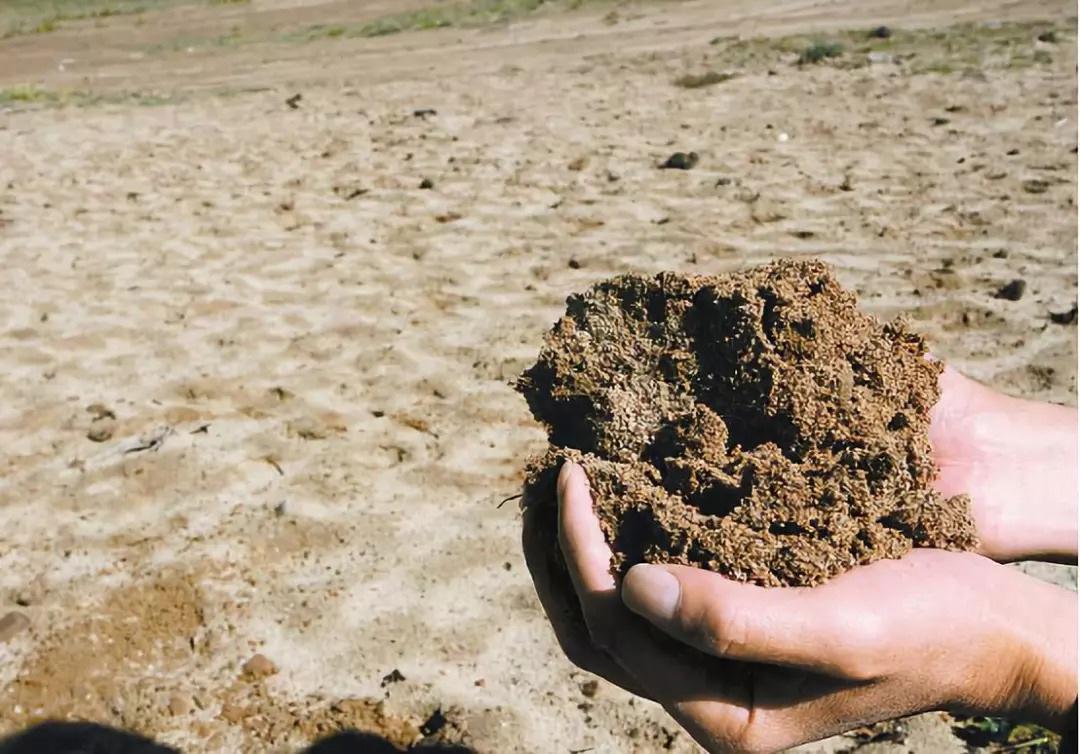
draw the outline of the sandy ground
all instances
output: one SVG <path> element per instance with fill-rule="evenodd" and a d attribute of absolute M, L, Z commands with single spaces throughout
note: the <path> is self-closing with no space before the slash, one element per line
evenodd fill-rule
<path fill-rule="evenodd" d="M 543 449 L 544 437 L 509 384 L 532 359 L 568 293 L 624 270 L 722 272 L 786 254 L 824 256 L 877 314 L 908 313 L 942 359 L 1006 392 L 1075 404 L 1076 326 L 1047 319 L 1076 305 L 1076 7 L 1062 2 L 887 2 L 727 1 L 610 7 L 537 17 L 497 29 L 451 29 L 381 38 L 146 52 L 139 36 L 165 33 L 124 16 L 0 42 L 0 82 L 87 88 L 104 100 L 90 107 L 12 106 L 0 114 L 0 386 L 0 612 L 19 610 L 30 626 L 0 646 L 0 730 L 9 731 L 47 715 L 79 716 L 137 728 L 192 751 L 290 751 L 319 733 L 385 713 L 414 726 L 442 705 L 476 752 L 696 751 L 657 709 L 602 684 L 596 693 L 559 652 L 535 598 L 518 546 L 517 492 L 524 458 Z M 915 27 L 1042 18 L 1060 39 L 1043 44 L 1027 26 L 1010 43 L 977 42 L 977 58 L 916 73 L 911 62 L 796 68 L 789 53 L 746 54 L 734 37 L 892 24 Z M 938 715 L 912 720 L 906 743 L 864 746 L 863 751 L 964 752 Z M 110 91 L 187 92 L 175 105 L 112 104 Z M 672 79 L 715 67 L 741 75 L 711 88 L 681 89 Z M 655 165 L 676 149 L 699 151 L 702 162 L 692 171 L 659 171 Z M 262 681 L 244 677 L 241 666 L 259 651 L 278 668 Z M 1041 52 L 1033 64 L 1002 65 L 1002 48 Z M 206 7 L 179 9 L 196 29 L 213 24 Z M 1039 573 L 1075 589 L 1075 569 L 1043 568 Z M 994 297 L 1012 279 L 1027 282 L 1019 301 Z M 840 738 L 807 751 L 841 751 L 855 744 Z M 352 14 L 386 12 L 374 3 L 353 3 Z M 301 8 L 312 23 L 327 9 L 309 3 Z M 353 699 L 386 699 L 376 712 Z M 299 12 L 256 0 L 253 9 Z"/>

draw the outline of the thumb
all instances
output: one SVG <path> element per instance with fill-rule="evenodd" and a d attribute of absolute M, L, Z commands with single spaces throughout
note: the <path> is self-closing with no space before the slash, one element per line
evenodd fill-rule
<path fill-rule="evenodd" d="M 789 666 L 854 680 L 865 673 L 865 664 L 859 662 L 859 651 L 876 629 L 873 613 L 829 599 L 829 588 L 766 588 L 732 581 L 712 572 L 690 567 L 640 564 L 633 567 L 624 578 L 621 593 L 627 607 L 676 639 L 709 654 L 730 659 Z"/>

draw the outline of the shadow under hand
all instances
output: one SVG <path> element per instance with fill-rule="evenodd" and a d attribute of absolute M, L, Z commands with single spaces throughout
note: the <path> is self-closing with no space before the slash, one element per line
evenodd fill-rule
<path fill-rule="evenodd" d="M 158 743 L 141 735 L 94 723 L 49 721 L 34 726 L 0 741 L 0 754 L 181 754 L 178 750 Z M 324 738 L 303 751 L 302 754 L 401 754 L 402 750 L 383 737 L 376 734 L 357 731 L 344 731 Z M 406 751 L 424 754 L 476 754 L 471 748 L 460 745 L 421 741 Z"/>
<path fill-rule="evenodd" d="M 0 741 L 0 754 L 180 754 L 177 750 L 157 743 L 141 735 L 93 723 L 48 721 L 41 723 Z"/>

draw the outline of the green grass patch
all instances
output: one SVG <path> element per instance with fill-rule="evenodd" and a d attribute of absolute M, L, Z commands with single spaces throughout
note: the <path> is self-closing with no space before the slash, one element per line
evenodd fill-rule
<path fill-rule="evenodd" d="M 728 81 L 736 77 L 736 74 L 713 71 L 708 71 L 701 74 L 686 74 L 675 79 L 675 85 L 682 88 L 691 89 L 703 88 Z"/>
<path fill-rule="evenodd" d="M 816 64 L 829 59 L 840 57 L 845 51 L 845 46 L 838 42 L 820 41 L 816 41 L 804 49 L 800 54 L 798 61 L 798 65 L 807 65 Z"/>
<path fill-rule="evenodd" d="M 0 87 L 0 104 L 29 104 L 52 103 L 57 102 L 60 96 L 56 91 L 30 84 L 14 84 Z"/>
<path fill-rule="evenodd" d="M 80 107 L 110 104 L 114 105 L 127 104 L 150 107 L 173 104 L 183 99 L 184 95 L 168 95 L 152 92 L 94 92 L 76 89 L 55 89 L 24 83 L 0 87 L 0 106 L 24 109 L 73 106 Z"/>
<path fill-rule="evenodd" d="M 27 34 L 45 34 L 59 29 L 63 23 L 87 20 L 100 20 L 115 16 L 136 14 L 204 1 L 202 0 L 0 0 L 0 28 L 4 29 L 0 39 L 4 39 Z"/>
<path fill-rule="evenodd" d="M 785 64 L 806 66 L 826 64 L 841 68 L 854 68 L 870 65 L 871 53 L 884 53 L 887 60 L 896 64 L 906 73 L 945 75 L 991 69 L 1012 69 L 1051 64 L 1058 56 L 1051 44 L 1075 44 L 1076 34 L 1075 19 L 1063 19 L 1048 22 L 966 24 L 934 29 L 891 29 L 887 38 L 878 37 L 871 31 L 863 29 L 816 35 L 795 35 L 771 38 L 759 37 L 742 39 L 716 38 L 710 42 L 707 63 L 714 68 L 733 71 L 769 68 Z"/>
<path fill-rule="evenodd" d="M 589 4 L 601 2 L 611 3 L 615 0 L 467 0 L 386 15 L 364 23 L 331 25 L 317 24 L 282 36 L 282 41 L 307 41 L 332 38 L 372 38 L 413 31 L 421 31 L 455 27 L 471 28 L 506 23 L 526 17 L 543 8 L 574 10 Z"/>
<path fill-rule="evenodd" d="M 989 748 L 993 751 L 1017 752 L 1021 754 L 1051 754 L 1058 751 L 1060 743 L 1060 736 L 1037 725 L 1015 723 L 1002 718 L 986 717 L 956 718 L 953 728 L 953 734 L 972 747 Z"/>

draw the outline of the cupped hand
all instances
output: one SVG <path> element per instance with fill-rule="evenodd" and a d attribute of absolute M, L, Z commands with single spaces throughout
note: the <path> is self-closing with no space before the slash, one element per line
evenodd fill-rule
<path fill-rule="evenodd" d="M 979 552 L 998 561 L 1039 560 L 1076 564 L 1077 560 L 1077 409 L 1008 397 L 946 368 L 940 378 L 941 398 L 932 410 L 930 433 L 935 462 L 940 472 L 935 486 L 943 495 L 969 494 L 972 500 L 972 510 L 981 543 Z"/>
<path fill-rule="evenodd" d="M 952 709 L 984 714 L 1012 714 L 1053 726 L 1059 724 L 1076 694 L 1076 595 L 1034 580 L 974 554 L 916 550 L 903 559 L 865 565 L 814 589 L 769 589 L 733 582 L 711 572 L 676 566 L 635 566 L 618 589 L 609 571 L 611 554 L 594 514 L 585 474 L 580 467 L 567 463 L 559 477 L 559 539 L 574 593 L 559 589 L 526 531 L 526 552 L 538 591 L 565 651 L 575 663 L 635 693 L 657 701 L 701 744 L 713 752 L 770 752 L 874 722 L 933 709 Z M 658 641 L 656 627 L 676 641 Z"/>

